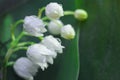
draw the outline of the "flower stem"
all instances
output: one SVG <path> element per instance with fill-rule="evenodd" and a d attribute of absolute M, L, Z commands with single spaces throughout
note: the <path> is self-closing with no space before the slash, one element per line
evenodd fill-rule
<path fill-rule="evenodd" d="M 42 14 L 42 13 L 45 9 L 45 7 L 43 7 L 39 9 L 38 13 L 38 17 L 41 18 Z"/>
<path fill-rule="evenodd" d="M 7 52 L 4 59 L 3 64 L 2 71 L 3 77 L 2 75 L 2 80 L 6 80 L 7 70 L 7 64 L 9 60 L 9 59 L 13 53 L 14 51 L 14 49 L 17 45 L 20 39 L 25 35 L 24 32 L 20 32 L 22 33 L 13 41 L 11 43 L 10 47 Z"/>
<path fill-rule="evenodd" d="M 7 67 L 10 66 L 14 65 L 15 62 L 13 61 L 11 61 L 7 63 Z"/>
<path fill-rule="evenodd" d="M 48 20 L 50 19 L 46 16 L 42 18 L 43 21 Z"/>
<path fill-rule="evenodd" d="M 14 51 L 15 52 L 19 50 L 27 50 L 28 47 L 17 47 L 19 48 L 15 48 Z"/>
<path fill-rule="evenodd" d="M 44 38 L 45 37 L 41 36 L 37 38 L 40 40 L 43 40 Z"/>
<path fill-rule="evenodd" d="M 72 11 L 64 11 L 64 15 L 74 15 L 74 12 Z"/>
<path fill-rule="evenodd" d="M 15 39 L 15 34 L 14 36 L 15 28 L 18 26 L 16 25 L 20 25 L 19 24 L 24 22 L 24 20 L 20 19 L 22 20 L 18 20 L 15 24 L 12 25 L 11 30 L 11 35 L 13 42 Z"/>
<path fill-rule="evenodd" d="M 6 72 L 7 74 L 7 70 L 6 67 L 7 69 L 7 64 L 9 59 L 13 52 L 13 49 L 11 48 L 9 48 L 6 54 L 3 64 L 2 71 L 3 75 L 2 80 L 6 80 L 7 75 Z"/>
<path fill-rule="evenodd" d="M 18 44 L 17 43 L 17 47 L 23 47 L 23 46 L 35 44 L 34 42 L 22 42 Z"/>
<path fill-rule="evenodd" d="M 23 32 L 21 32 L 19 36 L 13 41 L 11 42 L 11 46 L 15 47 L 15 45 L 16 47 L 19 41 L 25 34 L 24 30 Z"/>

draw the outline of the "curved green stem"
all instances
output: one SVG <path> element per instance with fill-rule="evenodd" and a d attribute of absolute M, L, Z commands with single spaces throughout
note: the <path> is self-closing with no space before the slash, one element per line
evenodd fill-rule
<path fill-rule="evenodd" d="M 13 41 L 11 42 L 11 46 L 15 47 L 19 41 L 25 34 L 24 30 L 23 32 L 21 32 L 19 36 Z"/>
<path fill-rule="evenodd" d="M 41 18 L 42 14 L 42 13 L 45 9 L 45 7 L 44 7 L 40 9 L 39 9 L 38 13 L 38 17 Z"/>
<path fill-rule="evenodd" d="M 48 20 L 50 19 L 46 16 L 42 18 L 43 21 Z"/>
<path fill-rule="evenodd" d="M 44 38 L 45 37 L 41 36 L 37 38 L 40 40 L 43 40 Z"/>
<path fill-rule="evenodd" d="M 22 42 L 18 44 L 17 47 L 21 47 L 27 45 L 31 45 L 36 43 L 33 42 Z"/>
<path fill-rule="evenodd" d="M 3 75 L 2 80 L 6 80 L 6 79 L 7 68 L 6 70 L 7 66 L 6 66 L 9 60 L 9 59 L 13 53 L 14 51 L 14 46 L 15 48 L 21 38 L 26 34 L 24 32 L 20 32 L 22 33 L 16 38 L 18 39 L 15 39 L 15 40 L 11 42 L 10 48 L 8 50 L 4 59 L 2 70 Z"/>
<path fill-rule="evenodd" d="M 9 61 L 11 62 L 8 62 L 6 66 L 9 67 L 7 66 L 11 66 L 16 62 L 13 61 Z"/>
<path fill-rule="evenodd" d="M 74 11 L 64 11 L 64 15 L 74 15 Z"/>
<path fill-rule="evenodd" d="M 18 20 L 13 26 L 12 24 L 11 31 L 11 35 L 13 42 L 15 39 L 15 34 L 14 36 L 15 28 L 18 26 L 16 25 L 20 25 L 19 24 L 24 22 L 24 20 L 20 19 L 22 20 Z"/>
<path fill-rule="evenodd" d="M 15 52 L 19 50 L 27 50 L 29 48 L 27 47 L 17 47 L 19 48 L 15 48 L 14 51 Z"/>
<path fill-rule="evenodd" d="M 6 80 L 6 75 L 7 71 L 6 67 L 7 69 L 7 64 L 9 59 L 13 52 L 13 49 L 11 48 L 9 48 L 7 52 L 3 63 L 2 72 L 3 75 L 2 80 Z"/>

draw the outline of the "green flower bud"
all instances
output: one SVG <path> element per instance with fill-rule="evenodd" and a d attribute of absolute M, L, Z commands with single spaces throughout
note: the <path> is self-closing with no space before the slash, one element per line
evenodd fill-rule
<path fill-rule="evenodd" d="M 76 11 L 75 9 L 74 16 L 75 18 L 81 21 L 83 21 L 87 19 L 88 17 L 88 15 L 86 11 L 82 9 L 77 9 Z"/>

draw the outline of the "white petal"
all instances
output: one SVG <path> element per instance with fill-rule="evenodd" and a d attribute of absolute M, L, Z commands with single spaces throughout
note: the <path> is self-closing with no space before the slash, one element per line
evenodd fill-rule
<path fill-rule="evenodd" d="M 57 39 L 50 35 L 51 36 L 47 36 L 40 42 L 43 44 L 49 49 L 52 49 L 50 50 L 55 51 L 59 53 L 63 53 L 63 48 L 65 47 L 61 45 L 61 41 L 60 43 Z"/>
<path fill-rule="evenodd" d="M 41 67 L 42 70 L 45 70 L 43 69 L 48 67 L 47 63 L 48 61 L 47 60 L 47 56 L 49 56 L 53 58 L 55 58 L 57 54 L 56 52 L 50 50 L 45 46 L 41 44 L 33 44 L 35 45 L 30 45 L 32 46 L 28 47 L 27 53 L 26 53 L 28 58 L 33 62 Z"/>
<path fill-rule="evenodd" d="M 73 39 L 75 36 L 75 32 L 73 28 L 69 23 L 67 26 L 66 24 L 63 28 L 62 26 L 61 33 L 61 37 L 65 38 L 66 39 Z"/>
<path fill-rule="evenodd" d="M 28 48 L 26 55 L 27 54 L 27 57 L 35 63 L 37 64 L 39 63 L 45 63 L 46 62 L 46 56 L 45 56 L 41 54 L 41 51 L 40 50 L 39 51 L 37 49 L 35 49 L 35 47 L 32 46 Z M 32 48 L 33 47 L 33 48 Z M 37 50 L 37 51 L 36 51 Z"/>
<path fill-rule="evenodd" d="M 63 23 L 59 20 L 52 20 L 48 25 L 48 29 L 50 33 L 56 35 L 60 34 L 61 28 L 62 26 L 63 28 Z"/>
<path fill-rule="evenodd" d="M 46 63 L 38 63 L 38 64 L 44 72 L 45 68 L 49 67 L 48 66 L 47 61 Z"/>
<path fill-rule="evenodd" d="M 24 20 L 24 22 L 23 27 L 26 32 L 33 36 L 43 36 L 43 33 L 47 31 L 45 28 L 45 25 L 41 19 L 40 19 L 35 16 L 26 16 Z"/>
<path fill-rule="evenodd" d="M 52 57 L 51 56 L 47 56 L 47 62 L 51 64 L 53 64 L 53 62 L 54 62 Z"/>
<path fill-rule="evenodd" d="M 39 55 L 52 55 L 50 56 L 55 55 L 56 55 L 56 52 L 50 50 L 45 46 L 43 44 L 37 43 L 39 44 L 35 44 L 30 46 L 29 47 L 27 51 L 28 54 Z"/>
<path fill-rule="evenodd" d="M 25 79 L 28 80 L 34 80 L 33 77 L 28 78 L 30 79 Z"/>
<path fill-rule="evenodd" d="M 21 58 L 20 58 L 15 62 L 14 66 L 13 66 L 15 71 L 17 74 L 18 75 L 23 78 L 27 80 L 33 80 L 33 77 L 38 70 L 38 66 L 32 63 L 28 58 L 23 57 Z"/>
<path fill-rule="evenodd" d="M 50 18 L 51 19 L 59 19 L 62 15 L 63 17 L 63 10 L 62 5 L 59 4 L 55 2 L 52 2 L 48 4 L 45 9 L 46 16 Z"/>

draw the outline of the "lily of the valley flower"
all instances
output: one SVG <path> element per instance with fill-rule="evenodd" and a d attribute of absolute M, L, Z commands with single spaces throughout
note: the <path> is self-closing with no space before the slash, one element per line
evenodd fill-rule
<path fill-rule="evenodd" d="M 38 66 L 32 63 L 28 58 L 22 57 L 20 58 L 16 61 L 14 65 L 14 69 L 18 76 L 19 76 L 25 79 L 26 80 L 33 80 L 33 76 L 35 75 L 38 70 Z"/>
<path fill-rule="evenodd" d="M 45 9 L 46 16 L 51 19 L 58 19 L 62 16 L 64 15 L 63 12 L 63 10 L 62 5 L 59 4 L 55 2 L 52 2 L 48 4 Z"/>
<path fill-rule="evenodd" d="M 59 53 L 63 53 L 63 48 L 65 47 L 61 45 L 61 43 L 60 39 L 56 38 L 55 38 L 51 35 L 47 36 L 40 42 L 47 47 L 47 48 L 51 50 Z"/>
<path fill-rule="evenodd" d="M 27 52 L 28 53 L 26 53 L 28 58 L 33 62 L 41 67 L 42 71 L 43 70 L 48 67 L 48 66 L 47 62 L 51 64 L 53 64 L 53 57 L 54 59 L 57 55 L 57 53 L 48 49 L 47 47 L 39 43 L 38 44 L 30 45 L 32 46 L 28 47 Z"/>
<path fill-rule="evenodd" d="M 63 28 L 62 26 L 61 33 L 61 37 L 65 38 L 66 39 L 73 39 L 75 36 L 75 32 L 73 28 L 69 23 L 67 26 L 66 24 Z"/>
<path fill-rule="evenodd" d="M 59 20 L 52 20 L 48 25 L 48 29 L 51 34 L 56 35 L 60 34 L 61 28 L 63 27 L 63 23 Z"/>
<path fill-rule="evenodd" d="M 38 36 L 36 37 L 40 36 L 43 36 L 43 32 L 44 33 L 48 30 L 45 29 L 45 25 L 42 20 L 35 16 L 26 16 L 24 20 L 24 22 L 23 27 L 25 31 L 29 34 L 33 36 Z"/>

